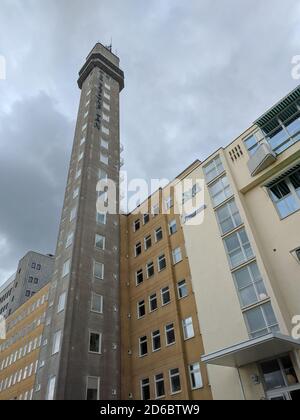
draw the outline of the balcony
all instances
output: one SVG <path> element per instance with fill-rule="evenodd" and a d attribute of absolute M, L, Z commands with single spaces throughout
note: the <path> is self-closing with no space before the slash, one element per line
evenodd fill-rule
<path fill-rule="evenodd" d="M 276 153 L 272 150 L 271 146 L 265 141 L 261 143 L 260 144 L 254 153 L 251 157 L 248 163 L 248 167 L 252 177 L 256 176 L 257 175 L 264 170 L 270 166 L 276 161 L 277 157 Z"/>

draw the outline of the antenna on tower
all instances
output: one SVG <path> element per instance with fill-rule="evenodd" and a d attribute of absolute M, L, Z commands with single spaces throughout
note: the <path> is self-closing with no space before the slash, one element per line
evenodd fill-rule
<path fill-rule="evenodd" d="M 105 46 L 105 48 L 111 52 L 112 52 L 112 36 L 111 39 L 110 45 Z"/>

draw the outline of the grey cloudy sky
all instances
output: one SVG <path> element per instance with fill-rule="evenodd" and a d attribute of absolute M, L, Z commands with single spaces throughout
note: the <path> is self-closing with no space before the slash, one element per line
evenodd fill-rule
<path fill-rule="evenodd" d="M 97 41 L 108 43 L 112 37 L 126 75 L 126 88 L 122 94 L 122 110 L 121 115 L 122 141 L 126 148 L 125 159 L 130 178 L 137 177 L 172 178 L 197 158 L 203 159 L 217 148 L 228 143 L 269 107 L 297 85 L 291 76 L 291 61 L 293 56 L 300 54 L 300 5 L 298 0 L 96 0 L 0 0 L 0 55 L 5 56 L 7 63 L 7 80 L 0 83 L 0 285 L 16 268 L 17 261 L 30 249 L 42 252 L 54 252 L 80 93 L 76 84 L 77 74 L 88 53 Z"/>

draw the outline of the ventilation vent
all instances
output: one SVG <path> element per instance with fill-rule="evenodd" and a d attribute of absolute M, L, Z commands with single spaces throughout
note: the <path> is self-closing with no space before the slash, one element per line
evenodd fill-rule
<path fill-rule="evenodd" d="M 233 162 L 237 161 L 240 157 L 241 158 L 244 154 L 240 145 L 239 145 L 235 147 L 230 151 L 229 152 L 230 157 L 232 161 Z"/>

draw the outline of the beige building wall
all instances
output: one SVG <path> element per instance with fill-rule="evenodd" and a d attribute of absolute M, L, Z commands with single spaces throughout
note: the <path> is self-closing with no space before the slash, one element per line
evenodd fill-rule
<path fill-rule="evenodd" d="M 194 179 L 204 179 L 203 167 L 217 156 L 220 156 L 254 253 L 258 267 L 264 280 L 268 296 L 266 302 L 270 299 L 282 333 L 287 336 L 291 335 L 292 326 L 291 321 L 293 316 L 300 313 L 300 284 L 299 280 L 300 268 L 299 264 L 290 252 L 300 246 L 300 211 L 296 212 L 285 219 L 281 220 L 265 186 L 290 168 L 300 163 L 300 147 L 299 142 L 279 155 L 275 163 L 254 177 L 251 177 L 247 164 L 250 157 L 243 141 L 256 128 L 253 127 L 225 149 L 220 149 L 206 161 L 199 165 L 190 176 Z M 205 353 L 209 354 L 249 340 L 249 336 L 242 312 L 241 307 L 207 184 L 205 183 L 205 201 L 204 222 L 197 226 L 183 226 L 187 252 L 190 262 L 193 286 L 198 309 L 199 321 L 204 343 Z M 254 385 L 251 379 L 253 375 L 260 375 L 256 364 L 239 369 L 214 366 L 208 366 L 208 370 L 214 399 L 258 399 L 265 398 L 265 392 L 262 384 Z M 292 352 L 291 356 L 295 363 L 295 369 L 299 375 L 297 359 Z"/>
<path fill-rule="evenodd" d="M 6 340 L 0 340 L 0 400 L 29 400 L 33 399 L 35 383 L 36 373 L 39 367 L 38 365 L 40 349 L 42 345 L 42 335 L 45 323 L 45 316 L 48 303 L 48 299 L 49 283 L 25 303 L 7 319 L 7 335 Z"/>

